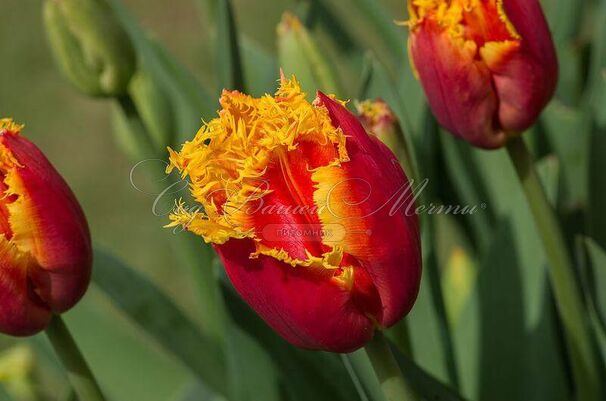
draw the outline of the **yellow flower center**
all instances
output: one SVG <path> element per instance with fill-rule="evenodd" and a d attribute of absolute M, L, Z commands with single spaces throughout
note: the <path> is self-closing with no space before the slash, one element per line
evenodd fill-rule
<path fill-rule="evenodd" d="M 271 162 L 280 167 L 285 183 L 298 204 L 303 196 L 286 158 L 288 153 L 295 150 L 306 143 L 334 147 L 335 158 L 329 163 L 338 164 L 348 160 L 343 131 L 333 126 L 326 109 L 308 102 L 295 78 L 283 79 L 274 97 L 266 95 L 258 99 L 235 91 L 224 91 L 220 100 L 222 109 L 216 118 L 204 124 L 192 141 L 186 142 L 178 153 L 169 148 L 170 162 L 167 172 L 175 168 L 181 172 L 183 178 L 188 177 L 191 183 L 191 193 L 200 207 L 190 210 L 180 201 L 171 217 L 172 222 L 169 226 L 181 225 L 190 231 L 202 236 L 206 242 L 222 244 L 231 238 L 257 238 L 249 209 L 253 203 L 271 192 L 270 184 L 264 176 Z"/>
<path fill-rule="evenodd" d="M 409 0 L 409 9 L 410 19 L 408 24 L 413 30 L 427 18 L 434 18 L 440 26 L 447 30 L 453 38 L 459 38 L 473 40 L 480 46 L 489 41 L 498 41 L 520 39 L 520 36 L 506 14 L 503 7 L 503 0 Z"/>

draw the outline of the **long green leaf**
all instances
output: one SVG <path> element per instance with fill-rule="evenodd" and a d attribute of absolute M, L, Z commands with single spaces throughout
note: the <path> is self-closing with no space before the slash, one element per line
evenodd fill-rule
<path fill-rule="evenodd" d="M 343 362 L 353 380 L 362 401 L 387 401 L 382 390 L 381 385 L 378 379 L 367 354 L 365 350 L 359 350 L 350 354 L 342 355 Z"/>
<path fill-rule="evenodd" d="M 553 401 L 569 399 L 570 392 L 557 324 L 545 269 L 546 259 L 516 178 L 507 158 L 502 152 L 487 152 L 472 150 L 469 155 L 473 168 L 480 172 L 479 178 L 485 187 L 488 195 L 487 206 L 495 211 L 498 218 L 488 247 L 482 255 L 477 285 L 455 329 L 455 341 L 461 378 L 461 392 L 470 399 L 486 399 L 497 400 L 527 399 Z M 549 193 L 554 193 L 557 182 L 557 173 L 550 172 L 544 177 L 551 177 L 550 181 L 542 181 Z M 558 166 L 549 160 L 545 166 L 549 170 Z"/>
<path fill-rule="evenodd" d="M 606 368 L 606 321 L 604 311 L 604 297 L 598 288 L 603 287 L 606 277 L 604 272 L 606 264 L 606 252 L 594 241 L 591 238 L 578 236 L 576 240 L 577 261 L 580 268 L 583 287 L 587 305 L 588 312 L 593 330 L 595 334 L 597 345 L 601 353 L 601 361 L 602 369 Z"/>
<path fill-rule="evenodd" d="M 340 0 L 313 0 L 332 12 L 339 21 L 341 26 L 365 49 L 374 49 L 377 53 L 380 60 L 387 66 L 390 73 L 395 75 L 406 61 L 406 30 L 395 25 L 394 20 L 386 11 L 381 3 L 374 0 L 354 0 L 345 2 Z"/>
<path fill-rule="evenodd" d="M 588 196 L 588 180 L 587 180 L 590 146 L 591 122 L 591 116 L 590 112 L 565 106 L 562 102 L 555 100 L 546 109 L 541 120 L 545 128 L 548 140 L 558 157 L 563 167 L 561 171 L 564 184 L 564 197 L 562 201 L 568 209 L 578 208 L 586 205 Z"/>
<path fill-rule="evenodd" d="M 204 335 L 200 331 L 169 298 L 158 289 L 147 279 L 104 251 L 96 250 L 93 282 L 102 289 L 122 311 L 167 350 L 176 356 L 183 364 L 189 368 L 207 385 L 219 394 L 227 394 L 226 373 L 226 368 L 220 347 Z"/>
<path fill-rule="evenodd" d="M 218 87 L 221 89 L 231 89 L 244 90 L 244 75 L 243 71 L 238 31 L 235 20 L 233 5 L 231 0 L 202 0 L 207 16 L 208 23 L 212 24 L 216 30 L 215 47 L 216 60 L 218 79 Z"/>
<path fill-rule="evenodd" d="M 591 131 L 589 163 L 589 206 L 587 216 L 587 223 L 589 227 L 591 237 L 606 249 L 606 213 L 602 210 L 606 202 L 606 188 L 603 173 L 606 169 L 606 159 L 604 155 L 606 151 L 606 39 L 606 2 L 602 1 L 595 11 L 595 18 L 591 58 L 591 66 L 587 98 L 593 110 L 595 125 Z"/>
<path fill-rule="evenodd" d="M 190 139 L 199 128 L 202 117 L 209 118 L 213 115 L 215 108 L 207 91 L 198 83 L 196 79 L 160 46 L 148 37 L 122 3 L 118 0 L 111 0 L 111 3 L 134 43 L 140 59 L 141 68 L 168 94 L 175 120 L 173 129 L 176 134 L 172 146 L 175 147 Z M 218 345 L 222 344 L 226 325 L 225 310 L 213 270 L 210 266 L 214 256 L 210 248 L 186 233 L 181 233 L 171 243 L 182 266 L 188 268 L 199 288 L 200 304 L 205 325 L 202 329 L 205 335 L 210 336 Z"/>
<path fill-rule="evenodd" d="M 454 401 L 464 401 L 465 399 L 454 390 L 436 379 L 421 368 L 403 354 L 392 344 L 391 348 L 401 369 L 408 378 L 410 383 L 414 386 L 417 393 L 427 400 Z"/>
<path fill-rule="evenodd" d="M 168 95 L 175 115 L 176 125 L 172 128 L 176 134 L 172 146 L 180 145 L 186 139 L 191 139 L 192 135 L 198 130 L 202 117 L 208 118 L 213 116 L 216 109 L 216 105 L 209 93 L 193 76 L 164 49 L 160 46 L 145 33 L 124 5 L 118 0 L 109 0 L 135 45 L 139 58 L 140 67 L 155 80 Z"/>
<path fill-rule="evenodd" d="M 590 273 L 590 280 L 587 280 L 591 286 L 588 290 L 589 290 L 595 304 L 602 327 L 602 331 L 606 332 L 606 293 L 604 289 L 606 285 L 606 251 L 594 241 L 588 238 L 587 237 L 584 241 L 585 248 L 588 258 Z"/>

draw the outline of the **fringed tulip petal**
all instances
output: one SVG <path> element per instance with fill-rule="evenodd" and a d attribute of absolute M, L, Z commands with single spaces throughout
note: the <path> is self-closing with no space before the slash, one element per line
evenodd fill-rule
<path fill-rule="evenodd" d="M 3 314 L 15 317 L 22 311 L 26 322 L 20 328 L 14 323 L 0 322 L 5 325 L 0 330 L 9 334 L 30 334 L 42 329 L 52 313 L 61 313 L 72 307 L 84 294 L 90 281 L 92 258 L 91 240 L 85 217 L 75 197 L 63 179 L 37 147 L 19 134 L 19 129 L 7 120 L 2 120 L 0 131 L 1 172 L 3 197 L 0 203 L 0 215 L 2 231 L 0 241 L 8 251 L 4 253 L 2 264 L 3 274 L 13 278 L 12 285 L 7 277 L 4 285 L 13 291 L 12 295 L 5 295 L 13 301 L 2 302 Z M 15 275 L 15 265 L 20 265 L 19 274 Z M 26 264 L 17 261 L 27 260 Z"/>
<path fill-rule="evenodd" d="M 558 70 L 554 47 L 539 3 L 535 0 L 456 0 L 447 3 L 435 1 L 409 0 L 411 34 L 409 40 L 410 55 L 434 113 L 440 124 L 457 136 L 479 147 L 490 149 L 504 146 L 508 137 L 519 134 L 534 123 L 554 92 L 557 80 Z"/>
<path fill-rule="evenodd" d="M 338 102 L 320 93 L 314 104 L 307 102 L 296 80 L 283 78 L 275 97 L 267 96 L 257 99 L 235 92 L 223 92 L 219 117 L 206 124 L 191 142 L 187 142 L 179 153 L 171 151 L 171 165 L 191 180 L 193 197 L 203 206 L 203 211 L 192 213 L 180 202 L 171 217 L 171 226 L 180 224 L 213 243 L 235 288 L 251 307 L 285 339 L 300 347 L 348 353 L 362 346 L 372 337 L 375 329 L 391 326 L 409 311 L 417 295 L 421 267 L 417 216 L 407 216 L 402 209 L 391 212 L 390 202 L 409 189 L 408 181 L 391 152 L 375 138 L 369 137 L 355 117 Z M 368 186 L 373 188 L 369 197 Z"/>

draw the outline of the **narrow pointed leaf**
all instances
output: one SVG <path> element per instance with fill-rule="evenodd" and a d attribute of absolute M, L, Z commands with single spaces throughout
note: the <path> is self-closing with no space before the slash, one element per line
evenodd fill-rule
<path fill-rule="evenodd" d="M 104 251 L 97 250 L 95 253 L 94 282 L 122 311 L 167 350 L 176 356 L 183 364 L 189 368 L 207 385 L 215 391 L 221 394 L 227 394 L 225 379 L 226 375 L 223 356 L 219 347 L 203 335 L 200 331 L 169 298 L 165 295 L 148 280 Z"/>

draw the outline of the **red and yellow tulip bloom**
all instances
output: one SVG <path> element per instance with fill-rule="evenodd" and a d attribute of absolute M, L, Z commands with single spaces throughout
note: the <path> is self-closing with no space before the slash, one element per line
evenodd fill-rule
<path fill-rule="evenodd" d="M 457 136 L 479 147 L 490 149 L 503 146 L 509 136 L 518 135 L 533 124 L 554 93 L 558 75 L 558 64 L 550 32 L 538 0 L 409 0 L 410 28 L 409 48 L 411 59 L 426 93 L 431 107 L 440 124 Z"/>
<path fill-rule="evenodd" d="M 172 226 L 181 225 L 214 245 L 236 290 L 263 319 L 288 341 L 300 347 L 345 353 L 361 347 L 373 336 L 374 330 L 391 326 L 410 310 L 418 292 L 421 270 L 418 218 L 393 205 L 399 195 L 409 190 L 408 180 L 389 149 L 374 137 L 368 135 L 356 118 L 339 102 L 319 92 L 315 103 L 308 103 L 295 78 L 288 80 L 283 77 L 277 95 L 255 98 L 233 91 L 224 91 L 220 101 L 222 108 L 217 118 L 205 124 L 191 142 L 185 143 L 179 153 L 170 150 L 170 170 L 176 168 L 190 180 L 192 196 L 199 205 L 188 210 L 182 202 L 171 216 Z"/>
<path fill-rule="evenodd" d="M 92 258 L 90 235 L 85 217 L 75 197 L 63 179 L 38 148 L 20 134 L 21 127 L 8 119 L 1 119 L 0 124 L 0 187 L 2 194 L 0 198 L 0 332 L 16 336 L 31 335 L 45 329 L 53 313 L 61 313 L 72 307 L 84 294 L 90 281 Z"/>

